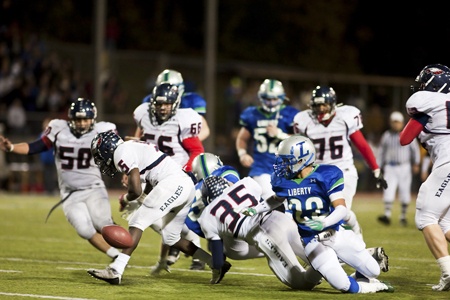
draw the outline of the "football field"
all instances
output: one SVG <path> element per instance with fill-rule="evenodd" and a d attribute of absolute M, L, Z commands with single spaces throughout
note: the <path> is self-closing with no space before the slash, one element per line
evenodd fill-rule
<path fill-rule="evenodd" d="M 119 286 L 113 286 L 90 277 L 85 271 L 90 268 L 104 268 L 111 260 L 80 238 L 66 220 L 60 207 L 55 210 L 45 224 L 45 219 L 49 211 L 59 198 L 39 195 L 0 193 L 0 299 L 260 299 L 348 299 L 352 297 L 359 299 L 450 299 L 450 292 L 433 292 L 430 287 L 439 281 L 440 270 L 427 248 L 421 233 L 414 227 L 414 202 L 410 207 L 407 227 L 401 226 L 398 220 L 399 210 L 398 199 L 395 203 L 392 223 L 389 227 L 379 224 L 376 219 L 383 211 L 381 193 L 367 194 L 357 194 L 353 203 L 353 209 L 356 213 L 363 229 L 364 237 L 367 247 L 383 246 L 389 258 L 390 271 L 380 275 L 379 279 L 390 282 L 395 288 L 395 293 L 364 294 L 348 295 L 333 289 L 325 280 L 312 291 L 295 291 L 282 284 L 273 274 L 263 258 L 244 261 L 230 260 L 232 267 L 219 285 L 209 285 L 210 270 L 200 271 L 189 271 L 191 258 L 182 257 L 173 267 L 171 273 L 166 273 L 156 277 L 149 275 L 150 267 L 154 265 L 159 257 L 160 237 L 150 229 L 145 232 L 142 240 L 132 257 Z M 118 209 L 118 192 L 111 191 L 110 196 L 114 218 L 117 223 L 126 227 L 126 221 L 121 218 Z M 349 274 L 353 271 L 346 267 Z"/>

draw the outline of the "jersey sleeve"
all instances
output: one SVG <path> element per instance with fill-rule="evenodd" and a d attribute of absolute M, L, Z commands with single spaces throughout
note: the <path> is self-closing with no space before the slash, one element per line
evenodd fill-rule
<path fill-rule="evenodd" d="M 177 114 L 179 122 L 180 130 L 180 137 L 182 141 L 187 138 L 196 137 L 198 136 L 198 127 L 202 122 L 200 115 L 193 110 L 189 108 L 185 109 L 178 109 Z"/>
<path fill-rule="evenodd" d="M 148 103 L 144 103 L 136 107 L 136 108 L 133 113 L 133 117 L 137 126 L 140 127 L 141 121 L 146 114 L 147 116 L 149 105 Z"/>
<path fill-rule="evenodd" d="M 149 103 L 151 98 L 151 94 L 150 94 L 146 96 L 145 96 L 142 101 L 142 103 Z"/>
<path fill-rule="evenodd" d="M 417 115 L 426 114 L 430 113 L 436 105 L 433 100 L 433 95 L 434 97 L 435 92 L 423 91 L 418 91 L 410 96 L 406 103 L 406 109 L 409 116 L 413 118 Z"/>
<path fill-rule="evenodd" d="M 182 97 L 181 99 L 180 108 L 190 108 L 197 112 L 199 114 L 203 116 L 206 114 L 206 101 L 203 97 L 196 93 L 185 93 Z"/>
<path fill-rule="evenodd" d="M 66 127 L 68 126 L 66 120 L 58 119 L 54 119 L 49 122 L 47 127 L 44 133 L 42 138 L 47 140 L 51 142 L 52 144 L 55 142 L 57 134 L 61 131 Z"/>
<path fill-rule="evenodd" d="M 95 124 L 95 128 L 97 132 L 104 132 L 112 130 L 113 131 L 117 131 L 117 128 L 115 124 L 110 122 L 106 122 L 102 121 Z"/>
<path fill-rule="evenodd" d="M 347 124 L 349 132 L 347 133 L 350 135 L 357 131 L 362 129 L 363 127 L 361 112 L 359 109 L 353 106 L 347 105 L 345 105 L 341 107 L 340 106 L 342 118 L 344 118 L 346 124 Z"/>
<path fill-rule="evenodd" d="M 344 187 L 344 178 L 343 173 L 340 168 L 333 165 L 321 165 L 319 166 L 322 179 L 323 183 L 324 182 L 327 193 L 329 197 L 333 194 L 340 193 L 343 191 Z"/>
<path fill-rule="evenodd" d="M 294 116 L 293 121 L 293 129 L 295 134 L 300 134 L 304 135 L 305 133 L 307 124 L 309 123 L 311 119 L 309 114 L 311 110 L 308 110 L 299 112 Z"/>
<path fill-rule="evenodd" d="M 114 154 L 114 163 L 116 167 L 116 169 L 120 171 L 118 172 L 129 174 L 129 173 L 132 169 L 139 168 L 138 159 L 138 158 L 136 153 L 137 152 L 130 148 L 132 147 L 130 143 L 124 143 L 119 147 L 117 148 Z"/>

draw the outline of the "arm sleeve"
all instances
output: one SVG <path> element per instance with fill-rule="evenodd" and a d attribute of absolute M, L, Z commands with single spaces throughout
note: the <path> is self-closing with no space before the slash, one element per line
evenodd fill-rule
<path fill-rule="evenodd" d="M 338 223 L 340 221 L 346 217 L 347 213 L 347 207 L 343 205 L 338 205 L 331 214 L 326 217 L 323 221 L 323 225 L 324 227 L 328 227 Z"/>
<path fill-rule="evenodd" d="M 367 142 L 362 133 L 360 130 L 359 130 L 350 135 L 351 142 L 352 141 L 353 142 L 371 169 L 372 170 L 380 169 L 376 161 L 376 159 L 370 146 Z"/>
<path fill-rule="evenodd" d="M 424 127 L 420 122 L 414 119 L 410 119 L 400 134 L 400 144 L 403 146 L 410 144 L 418 135 L 423 129 Z"/>
<path fill-rule="evenodd" d="M 184 165 L 183 169 L 188 172 L 192 171 L 192 162 L 197 155 L 204 152 L 204 148 L 200 140 L 197 136 L 194 137 L 187 138 L 182 141 L 183 148 L 184 147 L 189 153 L 189 159 L 185 166 Z"/>
<path fill-rule="evenodd" d="M 29 150 L 28 155 L 34 155 L 32 154 L 40 153 L 46 151 L 52 147 L 52 144 L 50 140 L 44 136 L 41 138 L 40 138 L 33 142 L 29 143 Z"/>

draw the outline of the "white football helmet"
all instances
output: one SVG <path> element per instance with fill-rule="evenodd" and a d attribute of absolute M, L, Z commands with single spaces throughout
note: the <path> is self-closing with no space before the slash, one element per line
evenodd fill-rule
<path fill-rule="evenodd" d="M 283 86 L 281 82 L 277 80 L 273 79 L 265 79 L 263 83 L 260 86 L 258 93 L 258 97 L 264 110 L 272 113 L 278 111 L 285 100 L 287 100 Z"/>
<path fill-rule="evenodd" d="M 156 80 L 155 85 L 158 86 L 162 83 L 169 83 L 178 87 L 179 92 L 180 96 L 183 94 L 185 89 L 183 77 L 182 77 L 181 73 L 175 70 L 171 69 L 165 69 L 165 70 L 161 72 L 158 76 Z"/>
<path fill-rule="evenodd" d="M 306 167 L 314 163 L 316 159 L 316 153 L 315 146 L 309 138 L 301 135 L 292 135 L 281 142 L 278 147 L 276 155 L 276 161 L 274 165 L 274 171 L 278 176 L 288 178 L 286 179 L 291 179 L 302 170 Z"/>
<path fill-rule="evenodd" d="M 201 153 L 195 157 L 192 163 L 192 171 L 197 180 L 198 181 L 199 181 L 211 175 L 212 172 L 223 166 L 223 164 L 219 157 L 211 153 Z"/>

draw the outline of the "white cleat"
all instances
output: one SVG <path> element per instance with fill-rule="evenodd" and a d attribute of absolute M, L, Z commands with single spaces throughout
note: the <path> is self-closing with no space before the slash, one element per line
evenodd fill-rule
<path fill-rule="evenodd" d="M 94 269 L 89 269 L 87 272 L 93 277 L 107 282 L 113 285 L 118 285 L 121 283 L 121 279 L 122 275 L 120 274 L 114 269 L 110 267 L 106 267 L 108 268 L 102 270 Z"/>
<path fill-rule="evenodd" d="M 450 290 L 450 275 L 444 276 L 443 274 L 440 279 L 440 280 L 439 284 L 433 286 L 432 289 L 434 291 L 446 291 Z"/>

